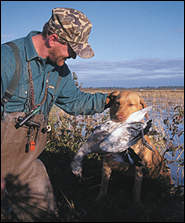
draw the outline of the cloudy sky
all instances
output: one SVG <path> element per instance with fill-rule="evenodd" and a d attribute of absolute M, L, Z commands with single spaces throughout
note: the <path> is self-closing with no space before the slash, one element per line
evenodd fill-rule
<path fill-rule="evenodd" d="M 61 7 L 68 7 L 77 9 L 85 13 L 92 23 L 93 27 L 90 35 L 89 42 L 95 52 L 95 56 L 90 59 L 84 59 L 80 58 L 67 60 L 67 63 L 71 71 L 77 73 L 80 84 L 81 82 L 83 87 L 143 87 L 176 86 L 184 86 L 184 1 L 1 1 L 1 43 L 26 36 L 31 31 L 36 30 L 41 31 L 44 24 L 50 18 L 52 8 Z"/>

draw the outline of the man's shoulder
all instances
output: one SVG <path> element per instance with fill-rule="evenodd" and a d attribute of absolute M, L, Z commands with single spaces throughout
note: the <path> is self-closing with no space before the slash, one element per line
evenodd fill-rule
<path fill-rule="evenodd" d="M 11 51 L 10 46 L 7 45 L 8 42 L 12 42 L 16 44 L 19 49 L 19 50 L 23 50 L 25 45 L 30 42 L 32 36 L 36 35 L 40 33 L 39 31 L 32 31 L 28 33 L 27 36 L 22 37 L 12 40 L 9 41 L 2 44 L 1 45 L 1 49 L 5 51 L 9 51 L 7 50 Z"/>
<path fill-rule="evenodd" d="M 1 45 L 1 53 L 3 54 L 5 53 L 7 57 L 10 53 L 11 55 L 13 54 L 13 50 L 12 50 L 11 46 L 8 45 L 8 42 L 6 42 L 2 44 Z M 13 42 L 18 48 L 19 50 L 23 49 L 24 45 L 24 40 L 25 38 L 24 37 L 10 41 L 9 42 Z"/>
<path fill-rule="evenodd" d="M 13 65 L 15 63 L 14 58 L 14 54 L 13 49 L 7 44 L 5 43 L 1 45 L 1 63 L 3 67 L 9 66 L 8 63 L 9 65 L 9 61 L 11 61 L 11 65 Z"/>

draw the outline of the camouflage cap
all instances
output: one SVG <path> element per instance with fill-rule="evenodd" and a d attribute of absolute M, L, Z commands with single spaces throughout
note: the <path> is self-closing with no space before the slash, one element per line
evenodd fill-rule
<path fill-rule="evenodd" d="M 59 40 L 65 41 L 69 44 L 76 54 L 83 58 L 89 58 L 94 56 L 94 52 L 93 51 L 88 43 L 88 39 L 92 26 L 91 22 L 88 19 L 83 13 L 75 9 L 69 8 L 54 8 L 52 11 L 52 15 L 48 22 L 48 29 L 51 33 L 55 33 L 59 36 Z"/>

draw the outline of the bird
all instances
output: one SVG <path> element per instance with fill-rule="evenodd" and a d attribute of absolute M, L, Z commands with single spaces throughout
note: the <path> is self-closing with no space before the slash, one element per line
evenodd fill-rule
<path fill-rule="evenodd" d="M 146 141 L 144 139 L 144 129 L 150 125 L 151 121 L 152 120 L 150 120 L 146 122 L 141 122 L 145 115 L 151 108 L 153 106 L 150 106 L 131 114 L 126 121 L 122 123 L 117 123 L 115 126 L 115 122 L 111 121 L 111 120 L 107 123 L 105 123 L 105 125 L 100 126 L 101 129 L 106 131 L 109 132 L 107 135 L 100 144 L 99 146 L 100 150 L 113 153 L 122 152 L 126 150 L 131 146 L 135 144 L 141 137 L 143 141 L 143 144 L 146 144 Z M 110 128 L 112 125 L 112 131 L 105 128 Z M 148 146 L 151 151 L 152 147 Z"/>
<path fill-rule="evenodd" d="M 109 120 L 98 126 L 94 129 L 93 133 L 82 146 L 78 151 L 71 163 L 72 173 L 79 176 L 82 176 L 82 161 L 85 156 L 91 153 L 101 153 L 99 154 L 108 153 L 120 153 L 126 151 L 127 153 L 128 159 L 133 166 L 134 160 L 132 159 L 133 155 L 133 151 L 131 150 L 131 146 L 137 143 L 138 140 L 142 139 L 143 144 L 149 149 L 153 151 L 152 147 L 148 144 L 144 138 L 144 135 L 147 134 L 151 126 L 152 120 L 142 121 L 146 113 L 151 110 L 152 106 L 150 106 L 143 109 L 133 113 L 128 117 L 126 121 L 122 123 L 120 122 L 116 122 Z"/>

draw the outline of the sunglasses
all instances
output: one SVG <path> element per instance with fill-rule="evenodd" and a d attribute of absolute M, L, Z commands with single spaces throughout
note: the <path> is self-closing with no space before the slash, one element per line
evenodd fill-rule
<path fill-rule="evenodd" d="M 74 51 L 66 40 L 62 41 L 58 40 L 58 42 L 60 42 L 62 44 L 66 44 L 67 46 L 67 48 L 69 56 L 68 58 L 72 58 L 75 59 L 77 55 Z"/>
<path fill-rule="evenodd" d="M 77 55 L 76 54 L 73 49 L 72 49 L 68 43 L 67 42 L 68 50 L 69 58 L 71 58 L 75 59 Z"/>

